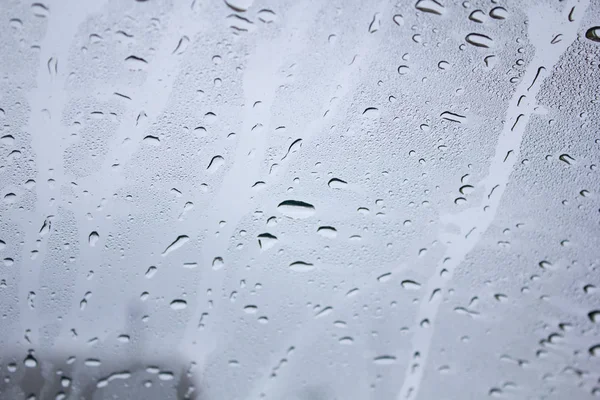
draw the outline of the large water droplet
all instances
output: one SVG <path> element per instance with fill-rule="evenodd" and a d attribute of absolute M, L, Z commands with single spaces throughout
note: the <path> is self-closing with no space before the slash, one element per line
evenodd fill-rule
<path fill-rule="evenodd" d="M 491 18 L 503 20 L 507 18 L 508 16 L 508 12 L 505 8 L 501 7 L 496 7 L 491 10 L 489 14 Z"/>
<path fill-rule="evenodd" d="M 213 260 L 212 265 L 212 269 L 214 270 L 218 270 L 224 267 L 224 261 L 222 257 L 215 257 Z"/>
<path fill-rule="evenodd" d="M 99 239 L 99 234 L 95 231 L 94 231 L 89 234 L 88 241 L 89 245 L 93 247 L 96 245 Z"/>
<path fill-rule="evenodd" d="M 401 282 L 401 286 L 405 289 L 410 290 L 418 290 L 421 286 L 421 284 L 415 281 L 411 280 L 404 280 Z"/>
<path fill-rule="evenodd" d="M 30 354 L 26 356 L 26 357 L 24 360 L 24 365 L 29 368 L 33 368 L 37 367 L 38 363 L 35 357 L 34 357 Z"/>
<path fill-rule="evenodd" d="M 183 246 L 183 245 L 189 241 L 189 237 L 186 235 L 180 235 L 169 245 L 167 247 L 163 252 L 162 255 L 163 257 L 176 250 Z"/>
<path fill-rule="evenodd" d="M 489 48 L 493 46 L 493 40 L 488 36 L 482 34 L 474 33 L 469 33 L 465 38 L 466 41 L 470 44 L 477 47 L 485 48 Z"/>
<path fill-rule="evenodd" d="M 301 261 L 295 261 L 297 262 L 293 262 L 289 265 L 290 269 L 296 272 L 307 272 L 312 270 L 315 268 L 313 264 L 307 262 Z"/>
<path fill-rule="evenodd" d="M 374 363 L 378 365 L 390 365 L 395 363 L 396 362 L 396 358 L 395 356 L 387 355 L 381 355 L 383 356 L 378 356 L 373 359 Z"/>
<path fill-rule="evenodd" d="M 485 21 L 486 17 L 485 13 L 481 10 L 474 10 L 469 16 L 469 18 L 470 20 L 478 23 L 482 23 Z"/>
<path fill-rule="evenodd" d="M 311 217 L 316 211 L 314 206 L 308 203 L 300 201 L 294 200 L 287 200 L 282 202 L 278 206 L 278 210 L 284 215 L 291 218 L 297 219 L 301 219 Z"/>
<path fill-rule="evenodd" d="M 346 185 L 347 187 L 347 182 L 343 180 L 337 178 L 333 178 L 328 182 L 328 186 L 331 188 L 338 189 L 343 189 Z"/>
<path fill-rule="evenodd" d="M 596 26 L 588 29 L 585 34 L 586 38 L 592 41 L 600 43 L 600 26 Z"/>
<path fill-rule="evenodd" d="M 207 167 L 207 171 L 212 174 L 216 172 L 223 165 L 225 161 L 223 157 L 219 155 L 217 155 L 212 158 Z"/>
<path fill-rule="evenodd" d="M 337 234 L 337 230 L 333 227 L 329 226 L 322 226 L 318 228 L 317 233 L 324 237 L 331 239 L 332 239 L 336 238 Z"/>
<path fill-rule="evenodd" d="M 444 7 L 438 1 L 434 0 L 418 0 L 415 6 L 420 11 L 434 14 L 438 15 L 442 15 L 444 11 Z"/>
<path fill-rule="evenodd" d="M 170 304 L 171 309 L 176 310 L 182 310 L 186 308 L 187 307 L 187 303 L 185 300 L 179 299 L 174 299 Z"/>
<path fill-rule="evenodd" d="M 235 11 L 242 12 L 246 12 L 253 3 L 253 0 L 225 0 L 225 2 L 229 7 Z"/>

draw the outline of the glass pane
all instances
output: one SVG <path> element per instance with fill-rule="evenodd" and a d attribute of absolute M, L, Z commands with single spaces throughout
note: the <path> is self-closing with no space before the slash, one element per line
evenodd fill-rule
<path fill-rule="evenodd" d="M 106 0 L 0 1 L 0 316 L 0 399 L 290 399 L 294 400 L 373 399 L 585 399 L 599 396 L 600 318 L 600 70 L 600 2 L 593 0 L 468 0 L 369 1 L 349 0 Z"/>

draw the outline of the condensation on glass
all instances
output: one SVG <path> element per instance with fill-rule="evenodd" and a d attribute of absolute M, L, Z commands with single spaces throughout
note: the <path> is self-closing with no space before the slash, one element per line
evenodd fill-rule
<path fill-rule="evenodd" d="M 600 395 L 600 3 L 595 0 L 409 0 L 405 1 L 313 0 L 88 0 L 4 0 L 0 6 L 0 399 L 289 399 L 293 400 L 378 399 L 587 399 Z"/>

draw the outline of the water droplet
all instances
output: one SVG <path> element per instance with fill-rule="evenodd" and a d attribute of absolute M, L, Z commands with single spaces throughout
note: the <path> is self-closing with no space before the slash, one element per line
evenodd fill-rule
<path fill-rule="evenodd" d="M 495 19 L 503 20 L 507 18 L 508 16 L 508 12 L 505 8 L 501 7 L 494 7 L 489 13 L 490 17 L 494 18 Z"/>
<path fill-rule="evenodd" d="M 259 246 L 263 251 L 271 248 L 276 244 L 278 240 L 277 237 L 269 233 L 263 233 L 258 235 L 258 240 Z"/>
<path fill-rule="evenodd" d="M 400 75 L 405 75 L 409 73 L 410 69 L 407 65 L 400 65 L 397 70 Z"/>
<path fill-rule="evenodd" d="M 219 270 L 224 267 L 224 261 L 222 257 L 215 257 L 213 260 L 212 265 L 212 269 L 215 270 Z"/>
<path fill-rule="evenodd" d="M 145 277 L 148 279 L 152 278 L 155 274 L 157 270 L 158 269 L 154 266 L 150 266 L 147 270 L 145 274 Z"/>
<path fill-rule="evenodd" d="M 101 365 L 101 361 L 98 359 L 87 359 L 84 361 L 84 365 L 90 367 L 98 367 Z"/>
<path fill-rule="evenodd" d="M 362 115 L 367 118 L 371 119 L 375 119 L 379 118 L 380 114 L 379 109 L 374 107 L 368 107 L 363 111 Z"/>
<path fill-rule="evenodd" d="M 447 111 L 445 111 L 439 116 L 443 119 L 454 122 L 459 123 L 463 123 L 466 121 L 466 117 L 463 115 Z"/>
<path fill-rule="evenodd" d="M 470 185 L 463 185 L 463 186 L 459 188 L 459 192 L 464 195 L 466 195 L 472 193 L 474 189 L 474 187 Z"/>
<path fill-rule="evenodd" d="M 351 345 L 354 341 L 355 340 L 351 337 L 347 336 L 343 337 L 342 336 L 339 340 L 339 343 L 343 345 Z"/>
<path fill-rule="evenodd" d="M 24 365 L 29 368 L 33 368 L 37 367 L 38 363 L 35 357 L 32 356 L 34 355 L 28 354 L 24 360 Z"/>
<path fill-rule="evenodd" d="M 596 357 L 600 357 L 600 343 L 589 348 L 589 354 L 592 356 Z"/>
<path fill-rule="evenodd" d="M 392 275 L 391 272 L 387 272 L 389 273 L 385 273 L 377 277 L 377 280 L 380 282 L 386 282 L 390 280 Z"/>
<path fill-rule="evenodd" d="M 373 359 L 374 363 L 378 365 L 390 365 L 395 363 L 396 362 L 396 358 L 395 356 L 387 355 L 381 355 L 383 356 L 378 356 Z"/>
<path fill-rule="evenodd" d="M 337 231 L 334 227 L 328 226 L 322 226 L 318 228 L 317 233 L 324 237 L 331 239 L 333 239 L 337 237 Z"/>
<path fill-rule="evenodd" d="M 95 231 L 94 231 L 89 234 L 88 241 L 89 245 L 93 247 L 96 245 L 99 239 L 99 234 Z"/>
<path fill-rule="evenodd" d="M 188 47 L 190 41 L 189 37 L 188 37 L 184 35 L 180 39 L 176 47 L 173 51 L 172 54 L 177 54 L 179 55 L 185 53 Z"/>
<path fill-rule="evenodd" d="M 333 310 L 333 308 L 329 306 L 328 306 L 319 311 L 315 316 L 315 318 L 320 318 L 329 315 Z"/>
<path fill-rule="evenodd" d="M 487 48 L 489 48 L 493 46 L 493 40 L 489 37 L 485 35 L 476 33 L 469 33 L 465 38 L 466 41 L 470 44 L 476 47 Z"/>
<path fill-rule="evenodd" d="M 125 334 L 122 334 L 117 337 L 117 340 L 122 343 L 128 343 L 130 340 L 130 336 Z"/>
<path fill-rule="evenodd" d="M 571 156 L 565 153 L 566 154 L 561 154 L 558 159 L 564 162 L 569 165 L 571 165 L 571 162 L 576 161 Z"/>
<path fill-rule="evenodd" d="M 444 8 L 438 1 L 434 0 L 418 0 L 415 6 L 420 11 L 434 14 L 438 15 L 442 15 L 444 11 Z"/>
<path fill-rule="evenodd" d="M 485 21 L 486 17 L 485 13 L 481 10 L 477 9 L 479 10 L 475 10 L 469 15 L 469 19 L 477 23 L 482 23 Z"/>
<path fill-rule="evenodd" d="M 380 17 L 380 13 L 375 13 L 371 22 L 369 26 L 369 33 L 374 33 L 379 30 L 381 24 Z"/>
<path fill-rule="evenodd" d="M 17 198 L 16 194 L 14 193 L 7 193 L 4 197 L 4 202 L 7 204 L 13 204 L 16 202 Z"/>
<path fill-rule="evenodd" d="M 179 299 L 174 299 L 170 304 L 171 309 L 176 310 L 182 310 L 186 308 L 187 307 L 187 303 L 185 300 Z"/>
<path fill-rule="evenodd" d="M 594 310 L 588 313 L 588 317 L 592 323 L 600 323 L 600 310 Z"/>
<path fill-rule="evenodd" d="M 267 23 L 271 23 L 275 21 L 276 19 L 276 14 L 272 11 L 268 9 L 261 9 L 257 14 L 258 19 L 262 22 Z"/>
<path fill-rule="evenodd" d="M 291 218 L 296 219 L 302 219 L 310 217 L 316 212 L 315 207 L 311 204 L 300 201 L 294 200 L 287 200 L 280 203 L 277 208 L 284 215 Z"/>
<path fill-rule="evenodd" d="M 164 257 L 168 255 L 170 253 L 180 248 L 189 241 L 189 237 L 186 235 L 180 235 L 170 244 L 167 247 L 162 253 L 161 255 Z"/>
<path fill-rule="evenodd" d="M 248 305 L 244 307 L 244 312 L 248 314 L 253 314 L 257 313 L 258 309 L 259 308 L 255 305 Z"/>
<path fill-rule="evenodd" d="M 329 180 L 328 185 L 330 188 L 339 189 L 343 189 L 346 185 L 347 187 L 347 182 L 343 180 L 336 178 L 331 178 L 333 179 Z"/>
<path fill-rule="evenodd" d="M 213 173 L 214 173 L 223 165 L 225 161 L 223 157 L 219 155 L 217 155 L 212 158 L 207 167 L 207 171 L 212 174 Z"/>
<path fill-rule="evenodd" d="M 312 270 L 315 268 L 313 264 L 302 261 L 295 261 L 297 262 L 292 262 L 289 267 L 292 271 L 299 272 L 307 272 Z"/>
<path fill-rule="evenodd" d="M 253 0 L 225 0 L 226 5 L 228 6 L 235 11 L 242 12 L 244 12 L 248 10 L 253 3 Z"/>
<path fill-rule="evenodd" d="M 148 135 L 147 135 L 141 140 L 146 144 L 148 144 L 154 146 L 159 146 L 160 144 L 160 140 L 158 136 Z"/>
<path fill-rule="evenodd" d="M 411 280 L 403 280 L 401 283 L 401 285 L 404 289 L 409 290 L 416 290 L 420 289 L 421 285 L 421 284 L 415 281 Z"/>
<path fill-rule="evenodd" d="M 133 55 L 129 56 L 125 59 L 125 66 L 130 70 L 146 70 L 148 66 L 148 62 L 144 59 Z"/>
<path fill-rule="evenodd" d="M 401 14 L 397 14 L 393 16 L 393 21 L 396 25 L 401 26 L 405 25 L 404 24 L 404 19 L 402 15 Z"/>
<path fill-rule="evenodd" d="M 543 260 L 544 261 L 540 261 L 538 265 L 539 265 L 540 268 L 545 269 L 549 269 L 552 265 L 549 261 Z"/>
<path fill-rule="evenodd" d="M 600 26 L 596 26 L 588 29 L 585 34 L 586 38 L 592 41 L 600 43 Z"/>
<path fill-rule="evenodd" d="M 292 142 L 287 151 L 285 155 L 282 157 L 282 161 L 288 157 L 288 155 L 292 154 L 298 151 L 302 146 L 302 139 L 299 138 Z"/>
<path fill-rule="evenodd" d="M 45 5 L 41 3 L 34 3 L 31 5 L 31 9 L 35 17 L 45 18 L 49 16 L 49 8 Z"/>

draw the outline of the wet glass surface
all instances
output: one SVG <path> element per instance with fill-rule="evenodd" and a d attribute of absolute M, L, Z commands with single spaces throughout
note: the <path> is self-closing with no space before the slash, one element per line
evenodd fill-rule
<path fill-rule="evenodd" d="M 0 399 L 287 399 L 291 400 L 586 399 L 600 395 L 600 2 L 593 0 L 516 1 L 201 0 L 3 1 L 0 9 Z"/>

